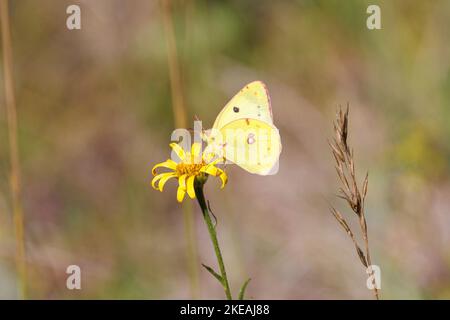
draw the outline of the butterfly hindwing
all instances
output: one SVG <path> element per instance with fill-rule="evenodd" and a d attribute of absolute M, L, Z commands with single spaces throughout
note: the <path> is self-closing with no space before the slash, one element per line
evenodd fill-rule
<path fill-rule="evenodd" d="M 281 151 L 281 139 L 277 128 L 270 124 L 254 119 L 247 118 L 235 120 L 222 127 L 216 134 L 211 136 L 210 144 L 211 150 L 220 150 L 220 156 L 251 173 L 263 175 L 267 175 L 277 172 L 279 156 Z"/>

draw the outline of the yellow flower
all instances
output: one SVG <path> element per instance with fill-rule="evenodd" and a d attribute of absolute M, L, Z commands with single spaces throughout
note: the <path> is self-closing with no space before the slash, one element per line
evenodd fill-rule
<path fill-rule="evenodd" d="M 180 159 L 181 161 L 178 163 L 170 159 L 164 162 L 158 164 L 153 167 L 152 172 L 154 177 L 151 183 L 153 188 L 162 192 L 164 186 L 169 179 L 174 178 L 178 178 L 177 201 L 182 202 L 187 191 L 188 196 L 192 199 L 196 198 L 194 186 L 195 183 L 205 183 L 208 175 L 219 177 L 222 182 L 221 188 L 223 188 L 227 181 L 227 174 L 215 165 L 222 159 L 218 159 L 211 161 L 211 155 L 201 154 L 201 143 L 194 143 L 191 147 L 191 151 L 187 152 L 179 145 L 175 143 L 171 143 L 170 146 Z M 156 169 L 160 167 L 170 169 L 173 171 L 161 173 L 157 173 Z"/>

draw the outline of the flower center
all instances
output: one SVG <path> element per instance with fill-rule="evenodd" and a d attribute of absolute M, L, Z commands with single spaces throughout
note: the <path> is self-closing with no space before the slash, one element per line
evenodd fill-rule
<path fill-rule="evenodd" d="M 198 164 L 192 163 L 187 164 L 185 163 L 179 163 L 176 168 L 177 175 L 180 176 L 184 174 L 186 174 L 190 176 L 195 175 L 199 175 L 200 171 L 200 169 L 205 165 L 202 163 L 196 163 Z"/>

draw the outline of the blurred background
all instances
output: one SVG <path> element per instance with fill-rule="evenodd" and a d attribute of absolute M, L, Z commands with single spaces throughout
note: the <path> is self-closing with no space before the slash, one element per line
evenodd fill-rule
<path fill-rule="evenodd" d="M 373 299 L 372 293 L 366 287 L 366 275 L 352 244 L 329 211 L 329 202 L 338 207 L 354 222 L 354 217 L 336 195 L 339 186 L 327 140 L 333 136 L 332 122 L 339 105 L 350 104 L 350 143 L 354 149 L 359 181 L 369 171 L 367 214 L 372 259 L 381 269 L 383 299 L 450 299 L 450 38 L 450 2 L 446 0 L 346 1 L 216 1 L 172 0 L 169 11 L 158 1 L 130 0 L 67 1 L 63 0 L 12 0 L 10 10 L 25 219 L 29 298 L 45 299 L 134 298 L 153 299 L 224 298 L 223 289 L 201 266 L 201 262 L 216 268 L 214 252 L 196 201 L 189 201 L 183 206 L 176 202 L 176 182 L 169 181 L 163 193 L 151 189 L 151 166 L 170 157 L 170 135 L 176 124 L 171 102 L 179 98 L 186 111 L 186 127 L 192 128 L 195 114 L 208 129 L 225 103 L 246 83 L 258 79 L 267 83 L 271 96 L 275 123 L 281 134 L 283 146 L 278 175 L 264 177 L 250 174 L 235 166 L 228 166 L 229 182 L 224 190 L 211 178 L 205 191 L 218 221 L 218 234 L 234 295 L 247 277 L 252 277 L 246 296 L 251 299 Z M 0 298 L 17 298 L 14 256 L 14 234 L 9 183 L 10 170 L 3 76 L 0 95 Z M 82 291 L 66 289 L 66 267 L 74 263 L 82 267 Z M 82 30 L 66 29 L 66 8 L 73 3 L 81 6 Z M 381 8 L 382 30 L 366 29 L 367 5 L 378 4 Z M 172 90 L 169 69 L 171 37 L 177 48 L 178 66 L 174 73 L 182 87 Z M 189 245 L 189 229 L 195 235 L 195 246 Z"/>

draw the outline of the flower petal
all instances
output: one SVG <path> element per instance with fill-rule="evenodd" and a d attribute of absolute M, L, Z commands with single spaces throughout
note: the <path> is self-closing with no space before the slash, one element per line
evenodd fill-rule
<path fill-rule="evenodd" d="M 219 161 L 223 159 L 223 148 L 221 148 L 214 144 L 213 145 L 209 144 L 211 145 L 207 145 L 203 153 L 203 159 L 206 163 L 210 163 L 214 160 L 220 159 L 219 160 Z"/>
<path fill-rule="evenodd" d="M 156 186 L 156 183 L 161 179 L 167 175 L 173 174 L 171 173 L 162 173 L 157 175 L 152 179 L 151 184 L 154 189 L 159 190 L 159 187 Z"/>
<path fill-rule="evenodd" d="M 152 168 L 152 174 L 155 175 L 156 175 L 156 168 L 161 167 L 167 168 L 169 169 L 176 170 L 177 164 L 176 162 L 170 159 L 167 160 L 167 161 L 157 164 Z"/>
<path fill-rule="evenodd" d="M 226 184 L 228 179 L 227 175 L 223 170 L 222 172 L 219 176 L 220 180 L 221 178 L 222 184 L 221 189 L 223 189 L 224 188 Z"/>
<path fill-rule="evenodd" d="M 189 176 L 187 180 L 187 192 L 190 198 L 192 199 L 196 198 L 196 196 L 194 186 L 195 176 L 193 175 L 191 176 Z"/>
<path fill-rule="evenodd" d="M 179 187 L 185 190 L 186 190 L 186 182 L 187 174 L 184 174 L 180 176 L 179 179 Z"/>
<path fill-rule="evenodd" d="M 218 176 L 221 172 L 222 170 L 216 167 L 212 164 L 206 166 L 201 168 L 200 171 L 201 172 L 203 172 L 213 176 Z"/>
<path fill-rule="evenodd" d="M 202 168 L 199 172 L 203 172 L 213 176 L 217 176 L 221 179 L 222 183 L 221 189 L 222 188 L 224 188 L 225 184 L 226 184 L 228 179 L 227 175 L 222 169 L 218 168 L 211 164 L 207 166 Z"/>
<path fill-rule="evenodd" d="M 209 164 L 213 158 L 214 159 L 216 157 L 215 153 L 207 151 L 205 151 L 202 156 L 203 160 L 207 163 Z"/>
<path fill-rule="evenodd" d="M 186 179 L 188 175 L 186 174 L 184 174 L 180 176 L 178 180 L 179 182 L 179 186 L 177 190 L 177 198 L 178 202 L 182 202 L 184 198 L 186 191 Z"/>
<path fill-rule="evenodd" d="M 182 202 L 184 198 L 186 192 L 184 188 L 178 187 L 177 192 L 177 200 L 178 202 Z"/>
<path fill-rule="evenodd" d="M 165 183 L 171 178 L 177 177 L 176 176 L 176 174 L 174 173 L 165 173 L 165 177 L 164 175 L 160 180 L 158 184 L 159 189 L 162 193 Z"/>
<path fill-rule="evenodd" d="M 170 146 L 176 154 L 180 159 L 181 161 L 185 160 L 186 156 L 185 152 L 181 146 L 176 143 L 171 143 Z"/>
<path fill-rule="evenodd" d="M 196 164 L 201 163 L 201 158 L 202 160 L 201 154 L 202 144 L 197 142 L 198 143 L 193 143 L 191 147 L 191 153 L 190 151 L 191 157 L 191 161 Z"/>
<path fill-rule="evenodd" d="M 225 162 L 225 161 L 223 157 L 215 157 L 214 160 L 209 162 L 208 164 L 211 165 L 215 165 L 222 162 L 222 161 Z"/>

